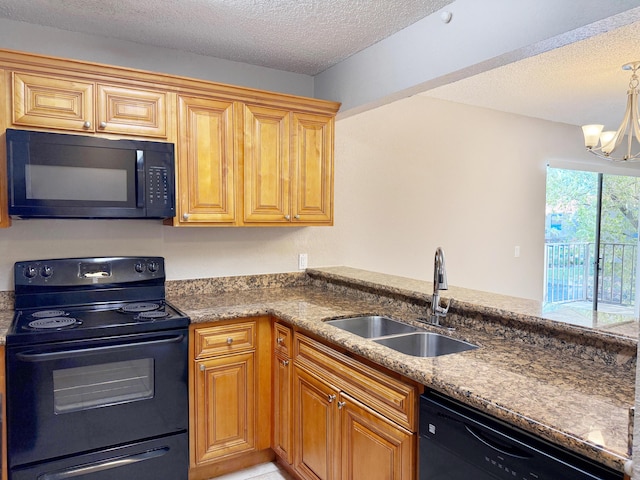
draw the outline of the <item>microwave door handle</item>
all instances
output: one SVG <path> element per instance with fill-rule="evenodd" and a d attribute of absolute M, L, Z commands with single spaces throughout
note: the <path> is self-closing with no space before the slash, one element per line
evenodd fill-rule
<path fill-rule="evenodd" d="M 145 176 L 144 161 L 144 150 L 136 150 L 136 172 L 137 176 L 136 189 L 136 204 L 137 208 L 144 208 L 144 201 L 146 182 Z"/>

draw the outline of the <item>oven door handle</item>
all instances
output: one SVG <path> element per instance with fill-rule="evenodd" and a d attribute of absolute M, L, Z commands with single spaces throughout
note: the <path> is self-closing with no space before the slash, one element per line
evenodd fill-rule
<path fill-rule="evenodd" d="M 38 362 L 54 360 L 63 358 L 67 358 L 71 355 L 75 356 L 86 356 L 100 354 L 109 351 L 127 349 L 145 346 L 158 345 L 172 343 L 178 343 L 182 342 L 185 336 L 181 334 L 166 338 L 155 340 L 137 342 L 113 345 L 101 346 L 77 349 L 68 349 L 59 351 L 40 353 L 21 352 L 16 354 L 17 358 L 22 361 L 33 362 Z"/>
<path fill-rule="evenodd" d="M 42 474 L 37 477 L 37 480 L 62 480 L 91 474 L 106 470 L 120 467 L 143 461 L 151 460 L 162 456 L 168 453 L 170 449 L 166 446 L 160 448 L 131 455 L 113 458 L 102 461 L 84 465 L 71 467 L 70 468 L 54 472 Z"/>

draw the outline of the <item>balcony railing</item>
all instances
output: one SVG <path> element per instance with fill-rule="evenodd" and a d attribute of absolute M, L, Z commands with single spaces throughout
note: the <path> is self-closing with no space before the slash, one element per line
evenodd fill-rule
<path fill-rule="evenodd" d="M 595 258 L 595 243 L 546 243 L 545 248 L 545 303 L 555 303 L 579 301 L 593 301 L 594 268 Z M 635 298 L 636 276 L 636 244 L 608 243 L 600 243 L 600 266 L 598 296 L 599 302 L 629 306 L 634 304 Z"/>

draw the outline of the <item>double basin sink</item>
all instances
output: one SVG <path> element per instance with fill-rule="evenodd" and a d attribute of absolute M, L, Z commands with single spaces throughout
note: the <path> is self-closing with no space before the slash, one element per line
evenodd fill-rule
<path fill-rule="evenodd" d="M 366 338 L 404 354 L 419 357 L 434 357 L 476 349 L 477 346 L 448 336 L 435 333 L 382 316 L 359 316 L 329 320 L 325 323 L 357 335 Z"/>

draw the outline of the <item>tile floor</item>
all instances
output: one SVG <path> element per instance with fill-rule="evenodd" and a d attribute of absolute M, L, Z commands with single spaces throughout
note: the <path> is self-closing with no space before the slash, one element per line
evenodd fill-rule
<path fill-rule="evenodd" d="M 293 480 L 291 476 L 287 474 L 284 470 L 280 469 L 276 463 L 264 463 L 266 464 L 257 465 L 244 470 L 217 477 L 211 480 Z"/>

